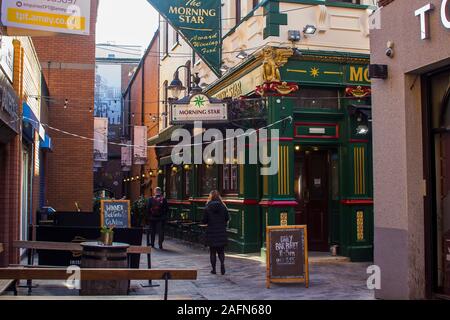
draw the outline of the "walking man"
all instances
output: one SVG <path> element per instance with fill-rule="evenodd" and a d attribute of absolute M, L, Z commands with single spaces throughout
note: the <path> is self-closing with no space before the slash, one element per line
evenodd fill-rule
<path fill-rule="evenodd" d="M 155 190 L 155 196 L 149 199 L 147 207 L 148 217 L 151 233 L 151 245 L 154 249 L 155 245 L 155 241 L 156 233 L 158 233 L 158 238 L 159 248 L 163 251 L 164 232 L 165 224 L 169 210 L 167 200 L 163 197 L 161 188 L 157 187 Z"/>

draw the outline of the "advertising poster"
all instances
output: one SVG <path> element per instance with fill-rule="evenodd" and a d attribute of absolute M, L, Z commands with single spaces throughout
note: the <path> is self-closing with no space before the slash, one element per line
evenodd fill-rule
<path fill-rule="evenodd" d="M 90 29 L 90 22 L 91 0 L 68 0 L 62 1 L 28 0 L 2 0 L 2 14 L 1 18 L 4 26 L 32 30 L 83 35 L 89 35 Z"/>
<path fill-rule="evenodd" d="M 138 165 L 142 165 L 146 164 L 147 160 L 147 127 L 145 126 L 135 126 L 134 129 L 134 160 L 134 164 Z"/>
<path fill-rule="evenodd" d="M 108 118 L 100 118 L 96 117 L 94 120 L 94 162 L 104 162 L 108 161 Z"/>

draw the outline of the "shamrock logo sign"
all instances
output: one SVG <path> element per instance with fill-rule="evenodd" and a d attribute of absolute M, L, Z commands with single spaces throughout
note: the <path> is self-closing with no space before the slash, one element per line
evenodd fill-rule
<path fill-rule="evenodd" d="M 204 106 L 206 102 L 204 98 L 204 96 L 196 96 L 194 100 L 194 105 L 199 108 Z"/>

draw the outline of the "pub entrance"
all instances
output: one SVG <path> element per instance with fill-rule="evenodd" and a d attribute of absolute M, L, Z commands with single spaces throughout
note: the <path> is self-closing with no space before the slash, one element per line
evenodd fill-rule
<path fill-rule="evenodd" d="M 330 247 L 330 212 L 333 206 L 332 199 L 332 187 L 338 178 L 333 176 L 335 166 L 334 162 L 336 151 L 328 148 L 310 147 L 303 147 L 296 152 L 295 165 L 295 194 L 298 204 L 296 207 L 296 224 L 301 225 L 307 225 L 308 229 L 308 235 L 309 249 L 312 251 L 329 251 Z"/>

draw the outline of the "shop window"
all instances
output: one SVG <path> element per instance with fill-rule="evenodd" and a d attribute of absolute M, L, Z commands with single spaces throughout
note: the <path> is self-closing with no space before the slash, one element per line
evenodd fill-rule
<path fill-rule="evenodd" d="M 340 108 L 340 101 L 341 95 L 339 89 L 327 88 L 303 88 L 298 91 L 295 97 L 295 107 L 303 109 L 316 109 L 339 110 Z"/>
<path fill-rule="evenodd" d="M 216 166 L 210 165 L 202 165 L 200 168 L 200 193 L 203 195 L 208 195 L 211 191 L 219 189 L 218 188 L 218 183 Z"/>
<path fill-rule="evenodd" d="M 177 167 L 170 167 L 168 171 L 169 179 L 168 178 L 169 186 L 169 198 L 176 199 L 178 198 L 179 192 L 178 194 L 181 185 L 179 170 Z"/>
<path fill-rule="evenodd" d="M 222 166 L 222 189 L 224 194 L 238 194 L 238 172 L 239 166 L 236 164 L 226 164 Z"/>
<path fill-rule="evenodd" d="M 237 163 L 237 146 L 235 143 L 234 146 L 233 153 L 227 154 L 227 148 L 232 148 L 231 144 L 226 143 L 224 146 L 225 163 L 222 167 L 222 192 L 225 194 L 238 194 L 238 171 L 239 167 Z"/>

